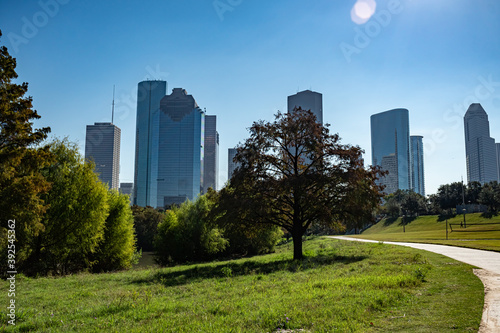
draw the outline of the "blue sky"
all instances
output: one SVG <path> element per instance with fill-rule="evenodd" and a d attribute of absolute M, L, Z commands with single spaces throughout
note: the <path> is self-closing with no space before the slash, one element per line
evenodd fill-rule
<path fill-rule="evenodd" d="M 52 135 L 78 142 L 84 152 L 85 125 L 111 120 L 112 86 L 116 86 L 114 123 L 122 129 L 120 181 L 133 182 L 137 83 L 147 78 L 168 80 L 168 92 L 175 87 L 185 88 L 208 113 L 218 115 L 218 131 L 220 135 L 220 184 L 227 179 L 227 149 L 244 140 L 253 121 L 260 119 L 271 120 L 278 110 L 285 111 L 287 96 L 308 88 L 323 93 L 324 121 L 331 124 L 331 130 L 340 134 L 342 142 L 361 146 L 365 151 L 365 163 L 371 162 L 370 131 L 370 115 L 395 108 L 409 108 L 411 135 L 424 135 L 426 193 L 435 193 L 440 185 L 466 178 L 463 116 L 470 103 L 481 102 L 489 116 L 492 137 L 500 141 L 500 0 L 377 0 L 375 13 L 365 24 L 355 24 L 350 13 L 357 0 L 240 0 L 126 1 L 28 0 L 0 2 L 0 28 L 3 34 L 1 41 L 18 60 L 19 81 L 29 82 L 29 92 L 42 119 L 35 125 L 52 127 Z"/>

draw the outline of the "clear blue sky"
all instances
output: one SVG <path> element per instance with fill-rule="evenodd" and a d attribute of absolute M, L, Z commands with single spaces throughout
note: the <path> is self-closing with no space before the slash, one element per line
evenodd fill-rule
<path fill-rule="evenodd" d="M 252 122 L 259 119 L 272 120 L 274 112 L 286 110 L 287 96 L 309 88 L 323 94 L 324 120 L 332 125 L 331 130 L 340 134 L 343 142 L 361 146 L 365 151 L 365 163 L 371 162 L 370 131 L 370 115 L 395 108 L 409 108 L 411 135 L 424 135 L 426 193 L 435 193 L 439 185 L 456 181 L 466 176 L 463 119 L 467 106 L 473 102 L 481 103 L 490 117 L 491 136 L 500 141 L 500 0 L 377 0 L 375 14 L 364 24 L 353 23 L 350 13 L 357 0 L 196 0 L 126 1 L 27 0 L 0 2 L 0 28 L 3 34 L 0 42 L 17 58 L 19 81 L 26 81 L 35 106 L 42 118 L 36 125 L 51 127 L 53 135 L 79 142 L 83 153 L 86 125 L 111 120 L 112 86 L 116 84 L 115 123 L 122 131 L 120 181 L 133 182 L 137 83 L 147 78 L 168 80 L 168 91 L 175 87 L 185 88 L 208 113 L 217 115 L 220 138 L 220 181 L 227 179 L 227 150 L 245 139 Z"/>

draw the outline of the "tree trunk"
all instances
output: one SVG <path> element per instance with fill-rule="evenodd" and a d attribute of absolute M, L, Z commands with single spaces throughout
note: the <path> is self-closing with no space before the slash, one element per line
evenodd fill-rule
<path fill-rule="evenodd" d="M 294 248 L 294 254 L 293 259 L 295 260 L 299 260 L 303 259 L 302 246 L 302 234 L 299 232 L 295 231 L 292 235 Z"/>

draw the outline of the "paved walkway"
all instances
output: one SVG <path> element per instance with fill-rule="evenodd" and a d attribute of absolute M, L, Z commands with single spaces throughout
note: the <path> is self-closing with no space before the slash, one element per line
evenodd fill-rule
<path fill-rule="evenodd" d="M 481 268 L 480 270 L 474 270 L 474 272 L 481 280 L 485 287 L 485 302 L 481 324 L 479 333 L 496 333 L 500 332 L 500 253 L 480 250 L 433 244 L 394 242 L 384 242 L 384 244 L 389 244 L 405 246 L 428 251 L 444 255 L 456 260 Z M 343 240 L 379 243 L 377 241 L 341 236 L 332 236 L 331 238 Z"/>

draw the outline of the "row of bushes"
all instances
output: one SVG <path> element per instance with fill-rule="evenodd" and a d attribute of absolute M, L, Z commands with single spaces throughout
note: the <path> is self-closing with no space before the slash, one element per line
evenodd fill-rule
<path fill-rule="evenodd" d="M 274 247 L 282 237 L 283 233 L 278 227 L 255 228 L 254 230 L 238 223 L 222 223 L 219 217 L 212 215 L 212 210 L 218 199 L 217 193 L 210 191 L 206 195 L 199 196 L 194 202 L 188 201 L 163 213 L 150 207 L 144 208 L 133 206 L 134 216 L 138 242 L 138 246 L 144 251 L 154 251 L 156 260 L 160 265 L 170 265 L 187 262 L 211 260 L 236 256 L 267 253 L 274 251 Z"/>

